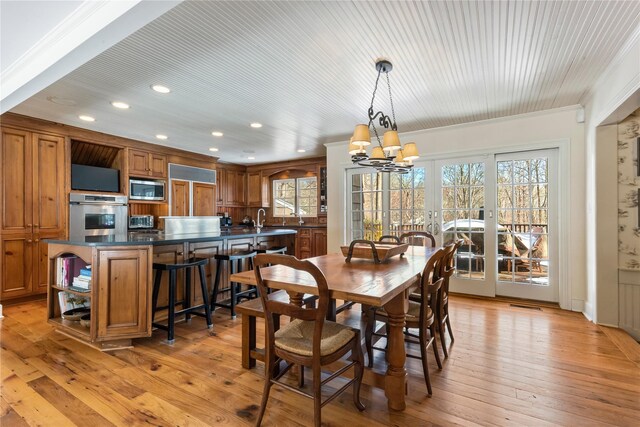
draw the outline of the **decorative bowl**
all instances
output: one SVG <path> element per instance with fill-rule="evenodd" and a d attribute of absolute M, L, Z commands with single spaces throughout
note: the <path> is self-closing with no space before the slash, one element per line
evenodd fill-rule
<path fill-rule="evenodd" d="M 62 314 L 62 318 L 66 320 L 73 321 L 79 321 L 83 315 L 90 313 L 90 308 L 86 307 L 80 307 L 69 310 L 68 310 L 63 313 Z"/>
<path fill-rule="evenodd" d="M 80 319 L 80 324 L 85 327 L 88 328 L 90 328 L 90 314 L 91 313 L 83 315 Z"/>

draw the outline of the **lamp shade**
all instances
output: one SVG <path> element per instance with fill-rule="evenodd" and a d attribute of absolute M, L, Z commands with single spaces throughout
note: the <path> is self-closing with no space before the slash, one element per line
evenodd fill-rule
<path fill-rule="evenodd" d="M 384 133 L 383 140 L 383 149 L 385 152 L 392 153 L 396 150 L 400 149 L 401 147 L 400 141 L 398 136 L 398 132 L 393 130 L 389 130 Z"/>
<path fill-rule="evenodd" d="M 377 146 L 373 148 L 372 153 L 370 160 L 387 160 L 382 148 L 379 146 Z"/>
<path fill-rule="evenodd" d="M 352 143 L 359 146 L 366 146 L 370 145 L 371 139 L 369 129 L 367 125 L 363 124 L 358 124 L 355 128 L 353 136 Z"/>
<path fill-rule="evenodd" d="M 399 151 L 398 149 L 396 156 L 394 160 L 394 163 L 400 166 L 404 166 L 405 165 L 405 161 L 403 155 L 403 151 L 401 148 Z"/>
<path fill-rule="evenodd" d="M 351 143 L 349 145 L 349 154 L 351 155 L 355 155 L 364 151 L 361 146 Z"/>
<path fill-rule="evenodd" d="M 409 142 L 404 145 L 403 152 L 403 156 L 405 161 L 411 161 L 419 158 L 419 156 L 417 148 L 415 143 L 413 142 Z"/>

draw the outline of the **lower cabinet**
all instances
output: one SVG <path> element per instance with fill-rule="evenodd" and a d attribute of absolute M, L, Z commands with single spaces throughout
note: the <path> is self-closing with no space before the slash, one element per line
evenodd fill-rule
<path fill-rule="evenodd" d="M 297 258 L 301 259 L 319 256 L 327 254 L 327 234 L 325 228 L 300 228 L 296 237 L 296 251 L 295 253 Z"/>
<path fill-rule="evenodd" d="M 48 245 L 43 239 L 62 238 L 64 236 L 43 234 L 26 234 L 7 235 L 0 235 L 0 302 L 22 297 L 27 297 L 40 294 L 46 294 L 48 286 L 48 263 L 47 259 Z"/>
<path fill-rule="evenodd" d="M 49 270 L 48 281 L 48 321 L 56 326 L 59 331 L 105 351 L 130 347 L 132 338 L 146 337 L 151 336 L 151 326 L 152 246 L 115 246 L 93 247 L 58 244 L 49 244 L 47 257 Z M 91 264 L 91 284 L 88 293 L 70 289 L 68 284 L 72 284 L 74 278 Z M 75 307 L 82 305 L 90 309 L 89 318 L 83 320 L 63 315 L 63 310 L 69 309 L 67 303 Z"/>

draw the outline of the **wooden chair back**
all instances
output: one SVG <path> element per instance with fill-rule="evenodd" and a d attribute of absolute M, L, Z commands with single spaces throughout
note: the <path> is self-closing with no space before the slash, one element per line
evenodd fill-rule
<path fill-rule="evenodd" d="M 274 342 L 275 327 L 274 322 L 274 316 L 284 315 L 296 319 L 315 322 L 313 341 L 313 354 L 320 355 L 320 346 L 322 330 L 330 301 L 330 295 L 325 276 L 314 264 L 305 260 L 300 260 L 293 256 L 276 254 L 258 254 L 254 261 L 254 269 L 257 285 L 264 310 L 267 327 L 267 345 L 272 346 Z M 262 278 L 262 269 L 267 267 L 281 265 L 297 271 L 311 275 L 316 284 L 318 292 L 318 299 L 315 307 L 305 306 L 301 307 L 291 303 L 271 298 L 268 292 L 269 283 Z"/>
<path fill-rule="evenodd" d="M 400 241 L 408 243 L 413 246 L 436 247 L 436 242 L 434 236 L 430 233 L 423 231 L 412 231 L 404 233 L 400 236 Z M 416 244 L 416 242 L 421 242 L 420 244 Z M 429 246 L 428 241 L 430 244 Z"/>
<path fill-rule="evenodd" d="M 437 314 L 439 301 L 438 294 L 444 282 L 443 278 L 438 276 L 437 271 L 441 268 L 441 264 L 445 262 L 446 253 L 444 248 L 440 248 L 431 256 L 421 275 L 421 284 L 420 288 L 421 294 L 421 301 L 420 322 L 423 327 L 428 327 L 426 314 L 427 312 L 426 308 L 430 306 L 432 313 Z"/>

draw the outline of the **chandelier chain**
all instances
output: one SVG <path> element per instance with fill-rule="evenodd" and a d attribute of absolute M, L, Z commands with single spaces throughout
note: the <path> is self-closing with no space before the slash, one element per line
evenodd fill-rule
<path fill-rule="evenodd" d="M 387 73 L 386 75 L 387 83 L 389 94 L 391 108 L 393 120 L 394 125 L 398 124 L 397 123 L 395 115 L 395 111 L 393 101 L 390 83 L 389 74 Z"/>

